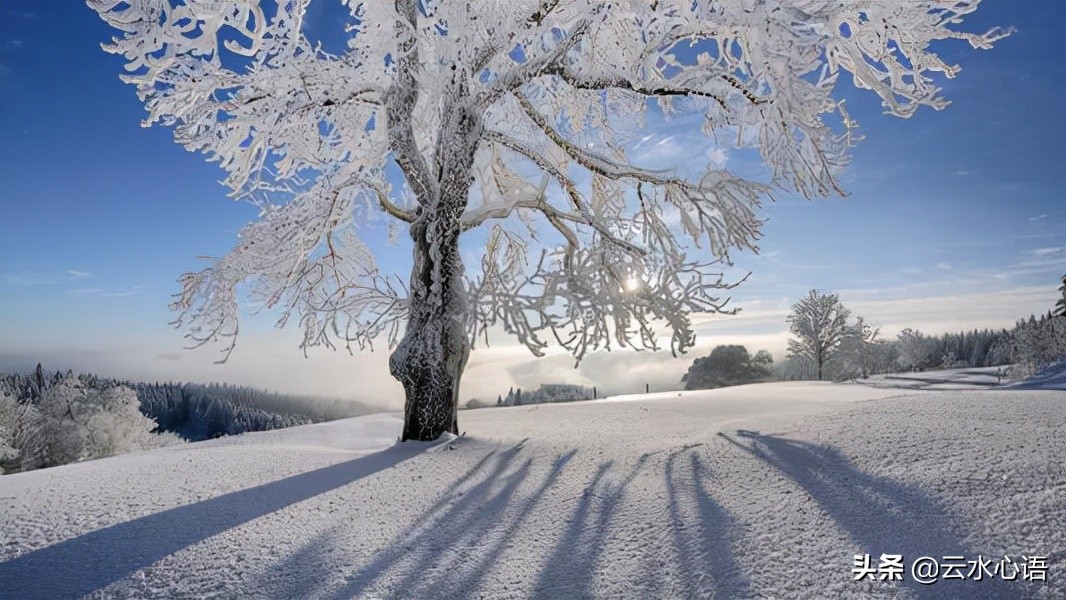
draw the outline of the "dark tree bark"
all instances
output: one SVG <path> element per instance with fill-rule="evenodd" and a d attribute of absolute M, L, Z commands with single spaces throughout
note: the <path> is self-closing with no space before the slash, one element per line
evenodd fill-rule
<path fill-rule="evenodd" d="M 472 113 L 468 103 L 456 102 L 447 114 L 436 145 L 434 165 L 435 184 L 419 194 L 419 213 L 410 230 L 414 247 L 406 334 L 390 358 L 390 372 L 405 388 L 405 423 L 401 440 L 431 441 L 448 432 L 458 434 L 457 413 L 460 380 L 469 356 L 471 343 L 467 333 L 470 311 L 459 248 L 459 238 L 462 231 L 461 216 L 466 208 L 470 186 L 473 181 L 473 160 L 481 125 L 479 116 Z M 454 98 L 464 98 L 466 90 L 458 86 Z"/>
<path fill-rule="evenodd" d="M 462 276 L 462 268 L 458 246 L 458 228 L 442 232 L 442 223 L 425 213 L 411 228 L 414 250 L 409 318 L 405 335 L 390 358 L 390 372 L 405 388 L 405 419 L 402 440 L 432 441 L 449 432 L 458 434 L 457 416 L 459 385 L 470 351 L 470 343 L 466 333 L 466 321 L 469 310 Z"/>

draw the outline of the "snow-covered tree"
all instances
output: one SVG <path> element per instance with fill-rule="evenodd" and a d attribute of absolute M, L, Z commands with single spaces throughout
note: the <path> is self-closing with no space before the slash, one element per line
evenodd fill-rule
<path fill-rule="evenodd" d="M 969 33 L 958 30 L 962 18 L 976 10 L 980 0 L 839 0 L 695 0 L 469 0 L 87 0 L 90 6 L 122 33 L 104 48 L 128 59 L 125 81 L 135 84 L 152 122 L 173 126 L 177 142 L 221 165 L 233 195 L 256 203 L 261 219 L 243 228 L 232 251 L 201 272 L 185 274 L 175 307 L 195 344 L 224 341 L 228 355 L 238 331 L 238 288 L 249 282 L 252 298 L 280 312 L 279 326 L 296 317 L 304 331 L 302 346 L 368 345 L 381 335 L 397 342 L 389 368 L 406 390 L 404 439 L 432 439 L 456 428 L 458 385 L 474 340 L 497 325 L 539 355 L 552 339 L 579 359 L 588 351 L 612 345 L 682 352 L 695 342 L 689 312 L 723 310 L 716 261 L 728 261 L 731 248 L 754 248 L 762 225 L 755 212 L 764 193 L 776 186 L 810 197 L 835 193 L 855 124 L 831 92 L 842 77 L 879 95 L 888 113 L 907 118 L 918 108 L 947 106 L 931 76 L 957 73 L 929 49 L 932 41 L 955 38 L 985 49 L 1007 32 Z M 760 152 L 769 168 L 769 181 L 751 181 L 712 163 L 695 179 L 638 165 L 627 153 L 646 114 L 700 113 L 705 133 Z M 413 247 L 409 281 L 379 270 L 363 238 L 377 216 L 407 230 Z M 310 4 L 342 9 L 343 30 L 325 32 L 308 17 Z M 484 254 L 464 265 L 458 241 L 472 235 Z"/>
<path fill-rule="evenodd" d="M 773 356 L 766 350 L 758 350 L 752 359 L 752 364 L 754 368 L 758 369 L 766 376 L 771 376 L 771 374 L 774 362 Z"/>
<path fill-rule="evenodd" d="M 938 365 L 938 344 L 936 338 L 928 337 L 919 331 L 911 328 L 906 328 L 897 335 L 898 352 L 898 362 L 901 369 L 908 370 L 918 370 L 927 369 Z"/>
<path fill-rule="evenodd" d="M 8 389 L 4 382 L 0 381 L 0 474 L 4 473 L 9 463 L 19 457 L 18 445 L 15 439 L 16 432 L 20 424 L 18 412 L 19 407 L 13 393 Z"/>
<path fill-rule="evenodd" d="M 840 344 L 839 353 L 840 361 L 839 372 L 833 379 L 850 379 L 856 377 L 867 377 L 874 372 L 875 364 L 880 353 L 877 337 L 881 331 L 865 322 L 864 318 L 859 316 L 854 324 L 849 326 Z"/>
<path fill-rule="evenodd" d="M 788 340 L 788 352 L 790 357 L 809 362 L 814 368 L 818 380 L 823 379 L 826 364 L 834 358 L 843 341 L 849 334 L 851 330 L 847 322 L 850 312 L 840 301 L 836 294 L 812 289 L 792 307 L 792 312 L 786 318 L 791 333 L 794 337 Z"/>
<path fill-rule="evenodd" d="M 1031 314 L 1028 320 L 1020 320 L 1012 331 L 1011 360 L 1015 365 L 1012 375 L 1015 378 L 1023 378 L 1035 374 L 1051 363 L 1066 359 L 1066 319 L 1056 317 L 1050 313 L 1037 318 Z"/>
<path fill-rule="evenodd" d="M 753 358 L 743 345 L 721 345 L 715 347 L 708 356 L 695 359 L 682 379 L 685 390 L 711 389 L 765 381 L 771 377 L 772 356 L 766 350 L 760 350 Z"/>
<path fill-rule="evenodd" d="M 1058 288 L 1061 293 L 1061 298 L 1056 302 L 1054 315 L 1056 316 L 1066 318 L 1066 275 L 1063 275 L 1062 280 L 1062 285 Z"/>
<path fill-rule="evenodd" d="M 74 377 L 68 377 L 43 392 L 37 407 L 43 417 L 42 434 L 46 451 L 43 457 L 43 466 L 54 466 L 82 460 L 99 458 L 132 451 L 150 448 L 165 444 L 165 440 L 151 433 L 157 424 L 140 413 L 137 395 L 130 387 L 114 386 L 103 389 L 94 389 Z"/>
<path fill-rule="evenodd" d="M 771 375 L 774 380 L 787 381 L 807 380 L 814 376 L 814 372 L 813 365 L 807 361 L 791 356 L 786 356 L 785 360 L 779 361 L 774 363 L 771 369 Z"/>

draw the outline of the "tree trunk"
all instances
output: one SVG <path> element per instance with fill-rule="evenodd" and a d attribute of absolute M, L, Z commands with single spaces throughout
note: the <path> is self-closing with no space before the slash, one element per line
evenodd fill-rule
<path fill-rule="evenodd" d="M 471 309 L 467 297 L 459 248 L 459 237 L 462 231 L 461 216 L 466 208 L 470 186 L 473 181 L 473 159 L 481 129 L 480 116 L 469 101 L 447 102 L 432 162 L 434 185 L 417 187 L 415 193 L 419 195 L 419 213 L 410 228 L 414 249 L 409 298 L 407 327 L 403 338 L 390 358 L 390 372 L 405 388 L 405 422 L 401 440 L 431 441 L 448 432 L 458 434 L 457 413 L 460 380 L 469 356 L 471 343 L 467 335 L 467 325 Z M 393 130 L 407 132 L 407 137 L 397 136 L 397 147 L 408 153 L 418 153 L 410 123 L 390 114 L 390 135 Z M 455 77 L 451 100 L 467 98 L 464 77 Z M 400 160 L 401 168 L 410 161 Z"/>
<path fill-rule="evenodd" d="M 411 233 L 414 244 L 409 316 L 405 335 L 390 358 L 390 372 L 404 387 L 406 396 L 404 412 L 405 418 L 402 440 L 433 441 L 446 432 L 458 434 L 457 414 L 460 379 L 470 352 L 470 343 L 466 333 L 468 309 L 458 244 L 459 229 L 427 211 L 412 225 Z"/>

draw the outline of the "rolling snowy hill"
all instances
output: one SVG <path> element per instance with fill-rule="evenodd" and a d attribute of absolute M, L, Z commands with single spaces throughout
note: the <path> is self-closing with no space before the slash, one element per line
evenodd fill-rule
<path fill-rule="evenodd" d="M 463 411 L 459 419 L 466 436 L 433 444 L 394 444 L 402 423 L 395 415 L 383 414 L 209 441 L 0 477 L 0 598 L 385 598 L 523 598 L 874 597 L 955 598 L 1066 597 L 1066 399 L 1062 391 L 908 391 L 847 384 L 775 383 L 697 392 L 673 392 L 586 402 Z M 1003 580 L 1003 570 L 990 580 L 916 583 L 908 567 L 921 556 L 988 562 L 989 570 L 1045 557 L 1046 581 Z M 854 580 L 855 557 L 869 554 L 876 569 L 883 554 L 904 556 L 903 581 Z"/>

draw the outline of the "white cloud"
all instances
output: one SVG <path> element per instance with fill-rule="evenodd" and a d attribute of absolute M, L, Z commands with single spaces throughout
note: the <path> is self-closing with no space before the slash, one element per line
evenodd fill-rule
<path fill-rule="evenodd" d="M 692 316 L 697 335 L 697 346 L 681 357 L 673 358 L 668 351 L 655 353 L 628 351 L 598 352 L 589 354 L 575 370 L 573 358 L 555 349 L 541 359 L 533 358 L 524 347 L 513 345 L 497 347 L 476 352 L 465 375 L 462 398 L 476 397 L 491 400 L 511 386 L 534 388 L 543 383 L 555 382 L 597 386 L 601 394 L 642 391 L 645 383 L 659 391 L 679 388 L 681 377 L 695 358 L 706 355 L 715 345 L 742 344 L 752 352 L 762 349 L 769 350 L 779 361 L 785 357 L 788 337 L 786 318 L 792 307 L 788 298 L 741 302 L 742 311 L 734 316 L 699 314 Z M 854 312 L 881 329 L 882 337 L 891 338 L 904 328 L 915 328 L 927 334 L 937 334 L 983 328 L 1009 328 L 1018 319 L 1033 313 L 1045 312 L 1055 301 L 1055 289 L 1042 287 L 1021 287 L 990 292 L 983 291 L 952 295 L 919 295 L 890 299 L 878 299 L 879 290 L 860 290 L 841 292 L 841 301 Z"/>
<path fill-rule="evenodd" d="M 1047 247 L 1043 248 L 1039 248 L 1028 251 L 1027 254 L 1034 256 L 1045 256 L 1055 254 L 1060 254 L 1066 251 L 1066 247 Z"/>
<path fill-rule="evenodd" d="M 908 327 L 915 328 L 929 334 L 936 334 L 980 328 L 992 328 L 1009 327 L 1018 319 L 1036 313 L 1046 312 L 1054 303 L 1056 292 L 1052 286 L 1044 287 L 1028 287 L 952 295 L 920 296 L 882 300 L 873 299 L 855 300 L 842 293 L 840 298 L 855 314 L 864 316 L 868 322 L 881 327 L 883 334 L 891 336 Z"/>
<path fill-rule="evenodd" d="M 1066 247 L 1043 247 L 1030 250 L 1025 252 L 1022 259 L 1013 266 L 1013 270 L 1019 270 L 1028 272 L 1039 271 L 1048 268 L 1066 268 Z"/>
<path fill-rule="evenodd" d="M 91 274 L 83 271 L 73 270 L 69 270 L 62 274 L 52 271 L 23 271 L 6 274 L 1 278 L 4 284 L 15 286 L 30 286 L 55 285 L 74 280 L 78 280 L 88 278 Z"/>
<path fill-rule="evenodd" d="M 718 169 L 724 169 L 728 160 L 728 152 L 724 149 L 720 147 L 715 147 L 708 150 L 705 154 L 709 161 Z"/>
<path fill-rule="evenodd" d="M 136 340 L 79 338 L 73 343 L 65 334 L 29 337 L 18 345 L 20 365 L 42 361 L 50 368 L 92 371 L 103 375 L 149 380 L 218 381 L 286 392 L 348 398 L 399 410 L 403 401 L 403 389 L 389 374 L 387 348 L 371 353 L 312 349 L 308 360 L 298 351 L 299 331 L 256 330 L 254 325 L 241 333 L 236 350 L 225 365 L 212 364 L 221 356 L 211 348 L 182 352 L 181 333 L 161 328 Z M 742 311 L 734 316 L 698 314 L 692 316 L 698 346 L 677 359 L 667 351 L 657 353 L 621 351 L 591 353 L 575 370 L 573 358 L 556 347 L 540 360 L 500 331 L 492 331 L 493 347 L 480 347 L 471 354 L 460 394 L 462 403 L 474 397 L 490 401 L 513 385 L 533 389 L 542 383 L 567 382 L 598 387 L 601 394 L 641 391 L 646 382 L 657 391 L 679 388 L 681 377 L 695 358 L 706 355 L 716 344 L 742 344 L 752 351 L 767 349 L 779 360 L 784 358 L 788 336 L 785 318 L 796 298 L 778 297 L 735 301 Z M 891 337 L 907 326 L 932 334 L 988 327 L 1009 327 L 1019 318 L 1050 309 L 1058 293 L 1054 286 L 1008 288 L 1009 281 L 986 278 L 963 290 L 944 284 L 905 288 L 840 290 L 841 299 L 851 310 L 882 330 L 882 336 Z M 106 290 L 86 287 L 83 294 L 104 297 Z M 6 362 L 11 366 L 13 358 L 8 343 Z"/>
<path fill-rule="evenodd" d="M 141 294 L 148 290 L 151 286 L 143 285 L 137 285 L 128 288 L 110 291 L 99 288 L 86 288 L 76 289 L 69 292 L 73 295 L 103 298 L 115 298 L 126 297 Z"/>
<path fill-rule="evenodd" d="M 655 137 L 654 134 L 647 134 L 640 139 L 630 150 L 632 152 L 637 152 L 643 145 L 651 140 Z"/>
<path fill-rule="evenodd" d="M 181 332 L 162 327 L 137 339 L 115 337 L 104 340 L 80 338 L 73 341 L 58 332 L 50 338 L 40 335 L 21 344 L 17 357 L 12 353 L 10 344 L 6 346 L 0 370 L 30 366 L 40 361 L 49 369 L 89 371 L 105 376 L 146 381 L 174 381 L 230 383 L 286 393 L 320 395 L 363 401 L 393 410 L 402 408 L 403 398 L 402 387 L 390 375 L 388 365 L 389 351 L 362 352 L 352 356 L 343 350 L 311 349 L 306 359 L 299 349 L 299 333 L 293 328 L 286 330 L 242 331 L 235 350 L 226 364 L 214 364 L 222 357 L 217 346 L 208 346 L 195 350 L 185 350 Z"/>
<path fill-rule="evenodd" d="M 901 267 L 897 272 L 907 277 L 904 282 L 892 287 L 870 288 L 838 289 L 842 297 L 849 297 L 853 300 L 890 300 L 920 297 L 934 297 L 990 293 L 998 293 L 1032 285 L 1042 280 L 1057 282 L 1066 267 L 1066 246 L 1036 248 L 1016 253 L 1014 260 L 1001 265 L 976 267 L 950 263 L 942 261 L 927 269 L 916 266 Z"/>
<path fill-rule="evenodd" d="M 730 157 L 728 150 L 719 146 L 701 131 L 701 117 L 697 115 L 691 115 L 671 120 L 655 128 L 655 132 L 642 137 L 628 149 L 627 155 L 634 164 L 653 169 L 676 169 L 682 177 L 699 177 L 708 163 L 718 168 L 724 168 Z M 702 157 L 706 162 L 692 159 Z"/>

